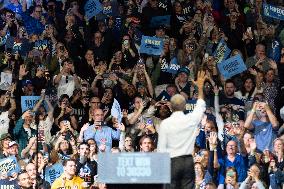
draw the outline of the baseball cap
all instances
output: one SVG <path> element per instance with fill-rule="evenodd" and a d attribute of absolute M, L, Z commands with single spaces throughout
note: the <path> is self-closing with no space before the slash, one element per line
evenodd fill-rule
<path fill-rule="evenodd" d="M 179 69 L 177 73 L 177 74 L 184 73 L 188 75 L 190 74 L 190 70 L 188 68 L 184 67 L 183 67 Z"/>
<path fill-rule="evenodd" d="M 30 80 L 24 80 L 22 84 L 24 86 L 28 86 L 30 83 L 32 86 L 32 81 Z"/>
<path fill-rule="evenodd" d="M 19 146 L 16 141 L 13 141 L 9 142 L 9 148 L 13 146 L 14 145 L 18 145 Z"/>
<path fill-rule="evenodd" d="M 166 30 L 167 29 L 166 26 L 162 25 L 158 25 L 160 26 L 156 27 L 156 30 L 160 30 L 161 29 Z"/>
<path fill-rule="evenodd" d="M 2 134 L 0 138 L 0 141 L 8 138 L 11 139 L 12 139 L 11 135 L 8 133 L 4 133 L 6 134 Z"/>

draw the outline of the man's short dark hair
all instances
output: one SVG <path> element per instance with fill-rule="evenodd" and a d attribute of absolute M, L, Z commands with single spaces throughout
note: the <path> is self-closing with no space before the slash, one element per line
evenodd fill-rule
<path fill-rule="evenodd" d="M 90 145 L 86 142 L 82 142 L 78 145 L 80 149 L 80 146 L 85 145 L 89 147 L 90 149 Z"/>
<path fill-rule="evenodd" d="M 225 85 L 229 83 L 232 83 L 235 87 L 235 83 L 234 80 L 230 79 L 228 79 L 225 81 Z"/>
<path fill-rule="evenodd" d="M 62 165 L 65 167 L 66 166 L 68 162 L 73 161 L 75 164 L 76 162 L 76 160 L 74 159 L 65 159 L 64 161 L 63 159 Z"/>

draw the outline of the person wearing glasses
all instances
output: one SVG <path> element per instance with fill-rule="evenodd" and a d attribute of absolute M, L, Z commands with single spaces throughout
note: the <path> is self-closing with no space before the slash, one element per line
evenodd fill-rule
<path fill-rule="evenodd" d="M 218 157 L 219 160 L 218 161 L 220 167 L 218 175 L 219 179 L 219 186 L 222 187 L 223 187 L 225 183 L 227 184 L 228 182 L 226 173 L 227 168 L 232 167 L 234 168 L 236 173 L 238 176 L 236 181 L 239 183 L 244 181 L 247 175 L 247 167 L 245 163 L 245 161 L 242 155 L 238 154 L 238 149 L 237 142 L 236 142 L 232 140 L 228 142 L 226 146 L 226 151 L 227 155 L 222 157 Z"/>
<path fill-rule="evenodd" d="M 93 112 L 94 110 L 100 108 L 101 106 L 101 101 L 99 97 L 95 96 L 94 96 L 89 99 L 88 107 L 85 108 L 85 113 L 82 118 L 80 122 L 79 123 L 80 127 L 82 127 L 85 123 L 90 122 L 94 121 L 93 120 L 92 118 Z"/>
<path fill-rule="evenodd" d="M 86 141 L 90 139 L 94 139 L 96 142 L 101 153 L 102 152 L 110 152 L 112 145 L 113 140 L 119 140 L 120 138 L 121 129 L 123 125 L 118 123 L 117 123 L 112 126 L 116 128 L 116 130 L 115 130 L 104 123 L 104 113 L 102 109 L 95 109 L 93 112 L 93 118 L 94 122 L 93 124 L 89 123 L 84 124 L 84 125 L 81 129 L 78 139 L 78 142 L 81 142 Z"/>

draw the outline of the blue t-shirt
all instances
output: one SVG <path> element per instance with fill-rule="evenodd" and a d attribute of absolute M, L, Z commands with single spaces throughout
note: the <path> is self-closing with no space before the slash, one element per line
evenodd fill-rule
<path fill-rule="evenodd" d="M 251 123 L 254 127 L 254 136 L 256 141 L 257 147 L 260 151 L 263 151 L 265 149 L 269 149 L 271 152 L 273 149 L 273 142 L 277 136 L 277 134 L 275 130 L 273 130 L 272 124 L 269 122 L 263 122 L 259 120 L 255 120 Z"/>
<path fill-rule="evenodd" d="M 228 167 L 234 167 L 236 170 L 238 175 L 238 179 L 237 182 L 239 182 L 239 183 L 244 181 L 247 175 L 247 167 L 246 163 L 244 159 L 240 154 L 236 154 L 235 160 L 232 163 L 227 157 L 227 156 L 224 158 L 218 159 L 218 161 L 220 165 L 219 175 L 218 176 L 219 184 L 224 184 L 225 182 L 225 176 L 226 178 L 225 172 Z"/>

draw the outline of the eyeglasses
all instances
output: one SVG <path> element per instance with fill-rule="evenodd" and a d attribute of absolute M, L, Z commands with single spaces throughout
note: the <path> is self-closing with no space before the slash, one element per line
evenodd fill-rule
<path fill-rule="evenodd" d="M 36 13 L 42 13 L 42 10 L 35 10 Z"/>

